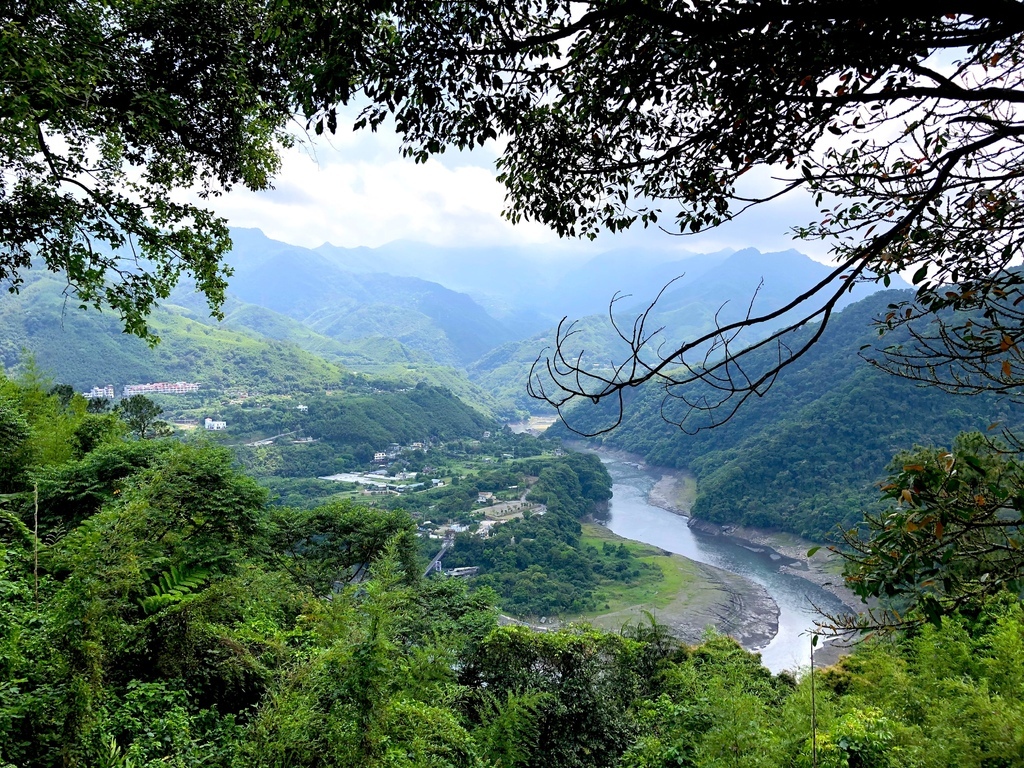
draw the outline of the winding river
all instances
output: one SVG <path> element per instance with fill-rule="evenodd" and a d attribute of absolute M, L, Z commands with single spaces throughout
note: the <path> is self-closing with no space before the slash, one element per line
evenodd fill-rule
<path fill-rule="evenodd" d="M 597 452 L 613 480 L 613 494 L 606 526 L 619 536 L 652 545 L 737 574 L 764 586 L 779 608 L 779 630 L 774 639 L 760 651 L 763 663 L 775 673 L 809 664 L 810 637 L 814 616 L 814 606 L 833 612 L 844 611 L 844 605 L 837 597 L 812 582 L 781 570 L 782 561 L 767 554 L 755 552 L 726 537 L 702 534 L 689 528 L 686 518 L 648 503 L 648 495 L 660 476 L 627 461 L 601 452 Z"/>

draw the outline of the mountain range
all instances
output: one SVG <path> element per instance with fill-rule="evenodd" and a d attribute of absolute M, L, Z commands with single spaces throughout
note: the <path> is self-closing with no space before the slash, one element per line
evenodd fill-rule
<path fill-rule="evenodd" d="M 546 410 L 525 394 L 526 372 L 541 351 L 553 344 L 557 322 L 565 316 L 579 318 L 579 333 L 566 348 L 606 365 L 628 351 L 608 323 L 608 301 L 618 292 L 624 296 L 614 307 L 625 326 L 672 280 L 652 314 L 651 323 L 665 326 L 676 339 L 713 328 L 715 316 L 731 317 L 757 292 L 755 309 L 769 311 L 816 282 L 831 268 L 794 251 L 764 255 L 753 249 L 698 255 L 678 250 L 618 250 L 587 257 L 577 252 L 514 248 L 445 248 L 401 241 L 378 248 L 340 248 L 327 244 L 311 249 L 276 241 L 253 229 L 235 229 L 227 263 L 233 269 L 222 323 L 209 318 L 204 299 L 188 285 L 180 286 L 152 320 L 165 342 L 155 350 L 119 333 L 114 318 L 64 309 L 59 286 L 43 273 L 0 307 L 0 360 L 9 369 L 27 348 L 61 380 L 82 388 L 114 381 L 180 377 L 269 383 L 275 377 L 237 370 L 223 362 L 240 357 L 230 349 L 246 348 L 251 358 L 271 360 L 304 353 L 291 364 L 301 378 L 320 381 L 354 372 L 401 381 L 424 381 L 448 388 L 487 413 L 509 417 L 517 412 Z M 184 340 L 199 326 L 209 352 L 201 355 Z M 865 283 L 845 299 L 852 302 L 877 288 Z M 98 361 L 86 362 L 88 350 L 104 350 Z"/>

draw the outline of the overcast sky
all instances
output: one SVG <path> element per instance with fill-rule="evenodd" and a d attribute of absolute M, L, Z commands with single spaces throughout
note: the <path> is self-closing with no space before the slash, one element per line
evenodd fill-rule
<path fill-rule="evenodd" d="M 504 189 L 495 179 L 495 148 L 487 147 L 468 153 L 450 152 L 419 165 L 400 156 L 398 139 L 393 133 L 341 132 L 336 137 L 319 136 L 285 152 L 283 167 L 271 191 L 256 193 L 238 189 L 213 202 L 213 207 L 235 227 L 258 227 L 272 238 L 311 248 L 326 242 L 345 247 L 374 246 L 401 239 L 444 245 L 538 245 L 555 253 L 563 249 L 611 250 L 637 242 L 649 247 L 705 252 L 753 246 L 764 252 L 794 248 L 823 260 L 828 254 L 819 244 L 792 242 L 789 228 L 813 220 L 815 211 L 805 198 L 790 197 L 754 210 L 738 220 L 709 234 L 693 237 L 673 237 L 656 229 L 601 236 L 596 243 L 562 240 L 538 223 L 512 225 L 502 217 Z"/>

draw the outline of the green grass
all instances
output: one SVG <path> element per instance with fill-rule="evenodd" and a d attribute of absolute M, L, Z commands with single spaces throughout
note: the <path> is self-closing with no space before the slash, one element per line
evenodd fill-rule
<path fill-rule="evenodd" d="M 694 476 L 687 474 L 680 477 L 678 489 L 672 502 L 681 507 L 691 507 L 697 495 L 697 482 Z"/>
<path fill-rule="evenodd" d="M 581 618 L 589 618 L 639 605 L 658 609 L 667 607 L 682 594 L 689 592 L 702 581 L 697 564 L 690 560 L 664 551 L 654 546 L 622 538 L 602 526 L 584 523 L 581 544 L 600 548 L 604 542 L 622 543 L 637 557 L 647 563 L 657 566 L 661 574 L 660 579 L 656 573 L 645 573 L 634 583 L 626 583 L 609 581 L 602 584 L 598 593 L 599 609 L 591 613 L 583 614 Z"/>

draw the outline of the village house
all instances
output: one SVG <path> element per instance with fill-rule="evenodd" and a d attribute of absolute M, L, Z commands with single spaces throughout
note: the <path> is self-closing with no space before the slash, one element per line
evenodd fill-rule
<path fill-rule="evenodd" d="M 135 395 L 144 394 L 181 394 L 198 392 L 200 386 L 198 383 L 182 382 L 154 382 L 156 383 L 135 384 L 125 385 L 123 392 L 123 397 L 127 398 Z"/>
<path fill-rule="evenodd" d="M 113 385 L 107 385 L 103 387 L 94 387 L 89 391 L 82 394 L 87 399 L 105 398 L 106 399 L 113 400 L 115 396 Z"/>

